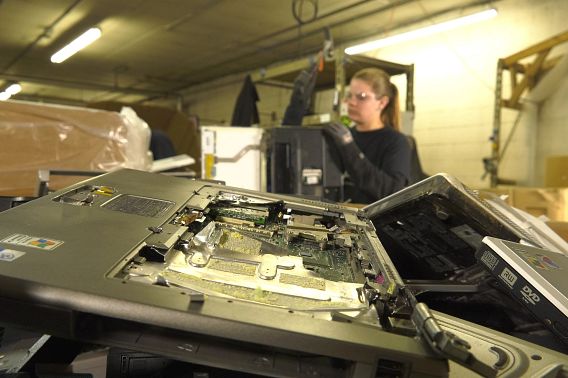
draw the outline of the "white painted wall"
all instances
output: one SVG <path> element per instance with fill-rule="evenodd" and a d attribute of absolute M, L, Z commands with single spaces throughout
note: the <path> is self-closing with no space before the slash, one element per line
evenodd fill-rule
<path fill-rule="evenodd" d="M 415 95 L 416 115 L 414 121 L 414 133 L 423 167 L 429 173 L 444 172 L 451 173 L 471 187 L 487 187 L 490 181 L 481 179 L 483 172 L 482 158 L 490 155 L 490 137 L 493 125 L 495 77 L 498 60 L 567 30 L 568 0 L 503 0 L 495 3 L 500 15 L 488 21 L 372 52 L 367 55 L 395 62 L 415 65 Z M 565 104 L 568 93 L 568 79 L 563 77 L 561 86 L 551 98 L 540 104 L 527 103 L 500 167 L 500 177 L 517 180 L 519 184 L 537 186 L 542 185 L 545 156 L 568 154 L 568 125 L 568 108 Z M 229 125 L 234 105 L 242 84 L 243 76 L 235 75 L 192 89 L 186 95 L 189 113 L 200 115 L 203 124 Z M 290 90 L 264 86 L 256 86 L 261 99 L 258 104 L 262 125 L 279 124 L 290 96 Z M 502 142 L 504 143 L 514 123 L 518 112 L 505 109 L 502 114 Z M 316 98 L 316 111 L 329 111 L 331 93 L 323 93 Z M 552 55 L 566 51 L 568 46 L 561 45 L 554 49 Z M 505 94 L 508 94 L 508 80 L 504 81 Z M 428 0 L 421 3 L 427 10 Z M 273 111 L 277 120 L 270 119 Z"/>

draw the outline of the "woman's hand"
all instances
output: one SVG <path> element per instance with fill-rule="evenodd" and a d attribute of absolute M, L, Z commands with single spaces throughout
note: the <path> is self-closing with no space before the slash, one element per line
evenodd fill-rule
<path fill-rule="evenodd" d="M 338 147 L 347 145 L 354 142 L 352 135 L 349 129 L 345 126 L 341 124 L 337 123 L 330 123 L 324 128 L 324 132 L 332 137 L 338 146 Z"/>

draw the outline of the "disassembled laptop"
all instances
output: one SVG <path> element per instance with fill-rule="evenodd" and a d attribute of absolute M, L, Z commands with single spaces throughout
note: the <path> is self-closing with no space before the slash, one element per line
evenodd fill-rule
<path fill-rule="evenodd" d="M 431 290 L 437 283 L 422 285 L 402 278 L 379 238 L 382 233 L 398 233 L 375 219 L 382 213 L 387 224 L 387 210 L 399 208 L 397 201 L 387 200 L 360 211 L 340 205 L 226 187 L 208 183 L 128 170 L 123 170 L 103 175 L 0 214 L 0 247 L 22 253 L 9 262 L 0 262 L 0 285 L 11 288 L 0 298 L 1 306 L 9 305 L 16 311 L 32 308 L 54 307 L 66 313 L 67 326 L 44 326 L 40 331 L 88 341 L 106 343 L 157 353 L 175 358 L 261 374 L 287 376 L 350 376 L 373 377 L 388 373 L 403 376 L 448 376 L 447 358 L 483 376 L 503 376 L 568 374 L 567 355 L 428 309 L 415 295 L 426 287 Z M 247 366 L 222 356 L 200 355 L 194 345 L 224 348 L 234 343 L 231 354 L 248 348 L 270 357 L 270 363 Z M 479 242 L 477 226 L 452 224 L 449 238 L 455 246 L 472 249 Z M 307 354 L 344 362 L 312 362 L 309 369 L 277 365 L 278 357 Z M 473 253 L 453 261 L 439 254 L 435 261 L 445 261 L 436 278 L 449 278 L 475 257 Z M 58 269 L 58 275 L 78 277 L 85 268 L 85 280 L 77 284 L 38 271 L 39 264 L 45 269 Z M 23 317 L 5 316 L 0 322 L 31 327 Z M 401 196 L 401 203 L 409 203 L 408 193 L 422 193 L 414 198 L 423 198 L 434 191 L 411 189 Z M 168 346 L 172 342 L 193 349 L 188 355 Z M 451 217 L 439 207 L 438 221 Z M 516 235 L 503 221 L 504 234 Z M 449 290 L 459 290 L 461 281 L 454 281 Z M 143 334 L 152 335 L 154 343 L 144 342 Z M 118 233 L 126 235 L 120 243 L 113 243 Z M 422 243 L 427 251 L 427 241 L 414 239 L 411 244 Z M 130 332 L 137 337 L 118 337 Z M 45 226 L 56 221 L 59 228 Z M 87 282 L 91 273 L 97 282 Z M 76 267 L 65 265 L 76 260 Z M 53 314 L 54 323 L 62 320 Z"/>

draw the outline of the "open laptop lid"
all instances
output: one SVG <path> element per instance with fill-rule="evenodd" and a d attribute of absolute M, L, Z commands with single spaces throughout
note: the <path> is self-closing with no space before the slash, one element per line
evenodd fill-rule
<path fill-rule="evenodd" d="M 539 243 L 530 234 L 512 222 L 453 177 L 446 174 L 437 174 L 363 208 L 364 215 L 370 219 L 376 227 L 378 235 L 403 278 L 428 279 L 445 279 L 466 268 L 475 264 L 475 252 L 480 245 L 483 237 L 489 235 L 513 241 L 523 240 L 539 247 Z"/>

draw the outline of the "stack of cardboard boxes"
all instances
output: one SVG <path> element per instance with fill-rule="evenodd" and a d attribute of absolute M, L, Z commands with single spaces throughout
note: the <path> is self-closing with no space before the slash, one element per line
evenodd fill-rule
<path fill-rule="evenodd" d="M 550 227 L 566 240 L 568 240 L 568 156 L 552 156 L 547 158 L 545 169 L 544 187 L 540 188 L 522 187 L 502 187 L 479 190 L 482 192 L 499 195 L 502 198 L 510 205 L 535 216 L 544 218 L 548 223 Z"/>

